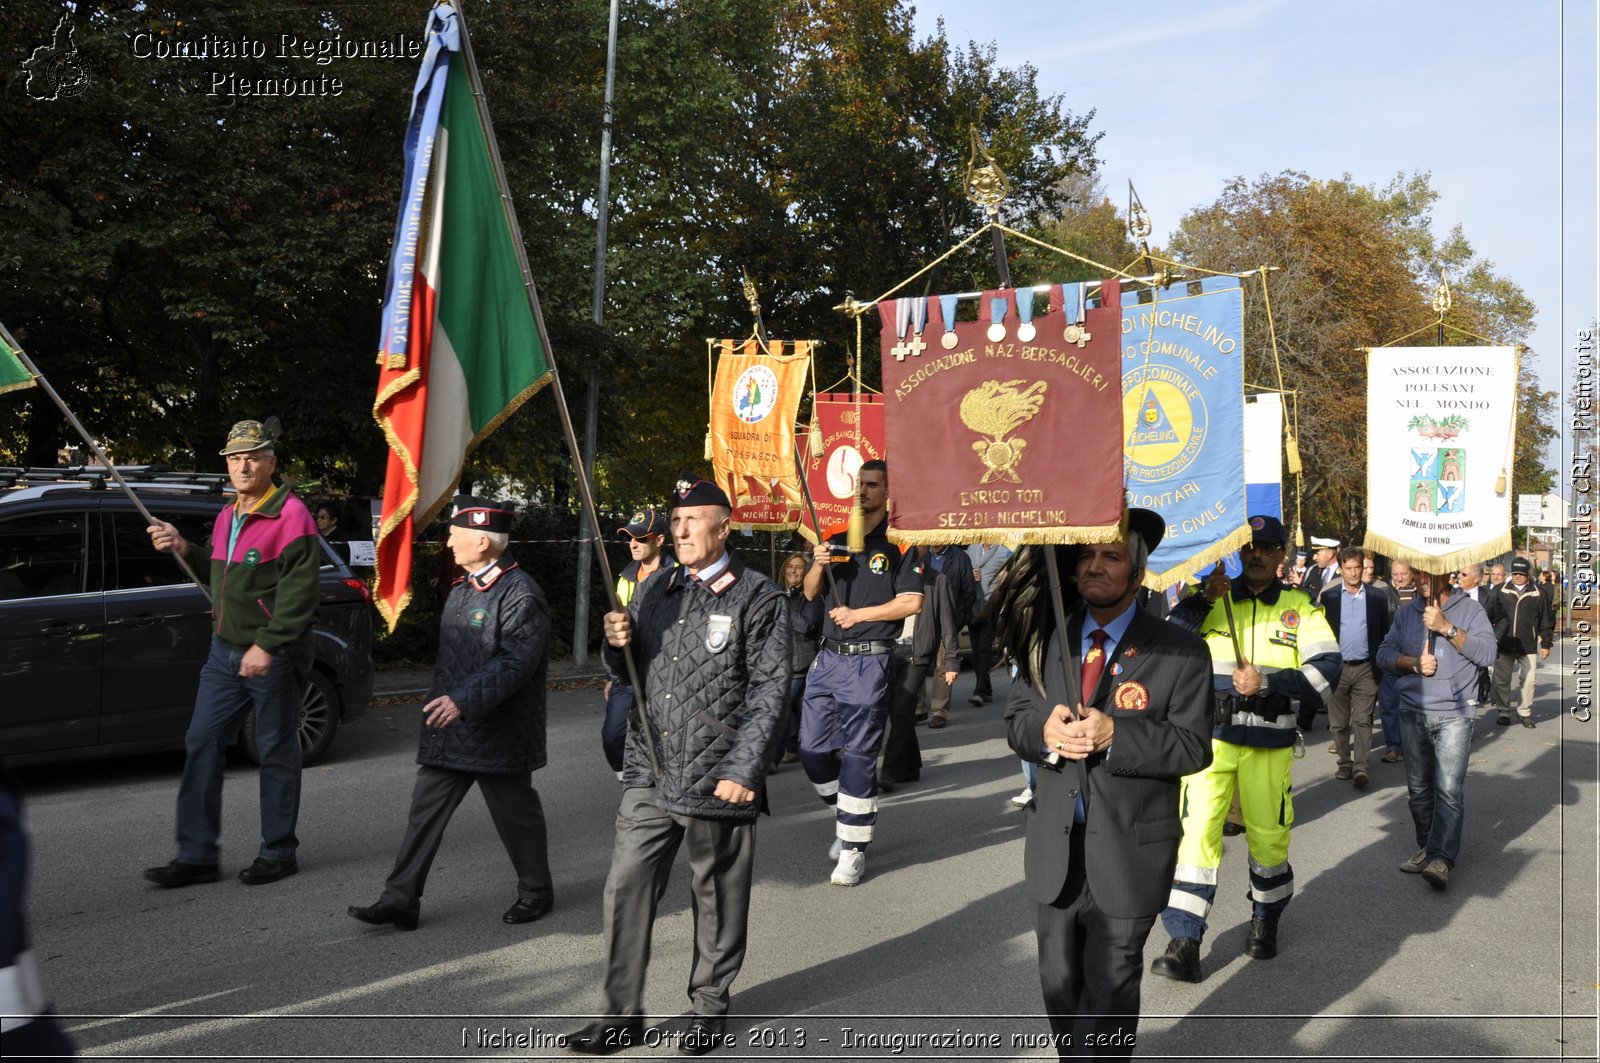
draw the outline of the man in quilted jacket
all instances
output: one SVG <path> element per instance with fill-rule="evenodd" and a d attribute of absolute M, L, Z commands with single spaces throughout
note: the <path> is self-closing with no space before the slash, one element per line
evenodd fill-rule
<path fill-rule="evenodd" d="M 417 775 L 406 833 L 381 898 L 369 907 L 350 906 L 350 916 L 369 923 L 416 930 L 424 884 L 451 815 L 476 783 L 517 875 L 517 899 L 501 918 L 510 925 L 533 922 L 552 910 L 553 898 L 545 819 L 530 773 L 546 764 L 546 673 L 550 616 L 546 597 L 533 578 L 505 556 L 513 515 L 510 506 L 462 497 L 451 519 L 447 546 L 467 575 L 455 582 L 444 607 L 433 682 L 422 712 Z"/>
<path fill-rule="evenodd" d="M 652 1046 L 675 1040 L 682 1053 L 696 1055 L 733 1043 L 725 1028 L 731 986 L 745 956 L 756 819 L 764 804 L 767 753 L 777 726 L 789 678 L 790 622 L 783 595 L 770 579 L 749 569 L 726 549 L 732 510 L 724 490 L 689 473 L 677 482 L 669 526 L 680 568 L 647 583 L 625 611 L 606 614 L 607 662 L 615 674 L 623 671 L 622 647 L 633 646 L 648 735 L 636 725 L 630 728 L 611 867 L 604 893 L 605 974 L 598 1020 L 564 1038 L 567 1048 L 587 1054 L 614 1054 L 642 1040 L 644 982 L 656 909 L 680 843 L 687 849 L 695 914 L 695 954 L 688 981 L 694 1017 L 686 1029 L 665 1034 Z"/>

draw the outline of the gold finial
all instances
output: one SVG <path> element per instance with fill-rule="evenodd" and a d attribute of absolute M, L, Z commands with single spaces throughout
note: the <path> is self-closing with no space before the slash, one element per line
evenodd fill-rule
<path fill-rule="evenodd" d="M 970 129 L 970 146 L 968 168 L 965 185 L 967 198 L 984 208 L 985 212 L 992 216 L 997 214 L 999 205 L 1008 197 L 1011 186 L 1009 180 L 993 157 L 981 142 L 976 122 Z"/>
<path fill-rule="evenodd" d="M 1152 231 L 1152 224 L 1149 216 L 1137 194 L 1130 179 L 1128 183 L 1129 199 L 1127 215 L 1127 231 L 1130 237 L 1137 240 L 1142 240 L 1148 237 Z"/>
<path fill-rule="evenodd" d="M 1452 307 L 1452 295 L 1447 276 L 1441 267 L 1440 274 L 1440 281 L 1436 287 L 1433 302 L 1433 308 L 1442 320 L 1445 315 Z"/>
<path fill-rule="evenodd" d="M 742 269 L 743 282 L 742 289 L 750 310 L 753 315 L 760 317 L 760 308 L 757 290 L 747 271 Z"/>

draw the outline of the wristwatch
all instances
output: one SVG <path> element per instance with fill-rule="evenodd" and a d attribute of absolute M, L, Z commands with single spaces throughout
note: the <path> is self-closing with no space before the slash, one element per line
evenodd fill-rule
<path fill-rule="evenodd" d="M 1445 633 L 1446 641 L 1453 641 L 1458 633 L 1458 628 L 1454 625 L 1452 625 Z"/>

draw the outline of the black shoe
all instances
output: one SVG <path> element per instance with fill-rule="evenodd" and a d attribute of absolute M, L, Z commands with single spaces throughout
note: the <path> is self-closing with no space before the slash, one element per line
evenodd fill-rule
<path fill-rule="evenodd" d="M 1270 959 L 1277 955 L 1277 917 L 1253 917 L 1245 949 L 1246 954 L 1255 959 Z"/>
<path fill-rule="evenodd" d="M 1245 833 L 1246 828 L 1241 824 L 1234 823 L 1230 821 L 1225 821 L 1222 832 L 1224 836 L 1233 837 L 1241 835 Z"/>
<path fill-rule="evenodd" d="M 147 880 L 159 886 L 173 888 L 196 884 L 216 882 L 221 878 L 218 864 L 197 864 L 174 860 L 166 865 L 146 869 L 143 873 Z"/>
<path fill-rule="evenodd" d="M 880 775 L 877 780 L 877 789 L 882 793 L 892 793 L 896 788 L 897 783 L 891 778 Z"/>
<path fill-rule="evenodd" d="M 1509 711 L 1501 710 L 1496 721 L 1498 726 L 1509 726 L 1511 722 Z"/>
<path fill-rule="evenodd" d="M 581 1029 L 561 1037 L 562 1046 L 571 1051 L 583 1054 L 600 1055 L 614 1054 L 632 1046 L 642 1040 L 643 1029 L 642 1020 L 635 1018 L 618 1022 L 594 1021 Z"/>
<path fill-rule="evenodd" d="M 348 906 L 347 911 L 352 918 L 374 925 L 392 925 L 401 930 L 412 931 L 418 929 L 419 913 L 412 911 L 406 911 L 380 901 L 369 906 Z"/>
<path fill-rule="evenodd" d="M 503 922 L 510 924 L 524 924 L 536 921 L 553 910 L 553 894 L 536 900 L 518 899 L 502 916 Z"/>
<path fill-rule="evenodd" d="M 247 885 L 257 885 L 271 883 L 295 874 L 299 871 L 296 859 L 292 857 L 286 860 L 276 861 L 258 857 L 253 863 L 239 872 L 238 877 L 241 882 Z"/>
<path fill-rule="evenodd" d="M 1519 716 L 1520 723 L 1523 727 L 1531 729 L 1535 728 L 1536 726 L 1530 715 Z"/>
<path fill-rule="evenodd" d="M 710 1017 L 696 1014 L 693 1018 L 688 1029 L 679 1043 L 679 1049 L 682 1054 L 697 1056 L 707 1054 L 723 1044 L 725 1021 L 724 1017 Z"/>
<path fill-rule="evenodd" d="M 1170 941 L 1165 954 L 1156 958 L 1151 965 L 1151 972 L 1170 979 L 1195 983 L 1202 981 L 1202 975 L 1199 954 L 1199 940 L 1191 938 L 1175 938 Z"/>

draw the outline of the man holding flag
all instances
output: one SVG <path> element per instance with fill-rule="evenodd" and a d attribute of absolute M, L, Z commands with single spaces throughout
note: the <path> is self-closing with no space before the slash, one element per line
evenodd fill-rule
<path fill-rule="evenodd" d="M 162 887 L 177 887 L 217 881 L 224 754 L 246 713 L 254 711 L 260 764 L 261 844 L 257 860 L 238 874 L 247 886 L 273 882 L 298 872 L 296 827 L 301 791 L 301 753 L 298 734 L 305 678 L 312 661 L 310 635 L 317 608 L 322 554 L 316 525 L 305 505 L 286 487 L 272 483 L 277 464 L 272 439 L 260 422 L 248 420 L 235 423 L 222 450 L 236 498 L 218 514 L 208 546 L 188 543 L 172 524 L 158 521 L 147 528 L 156 550 L 187 556 L 192 563 L 209 556 L 214 623 L 211 653 L 202 670 L 195 708 L 186 737 L 186 758 L 177 801 L 177 859 L 145 871 L 145 878 Z"/>

